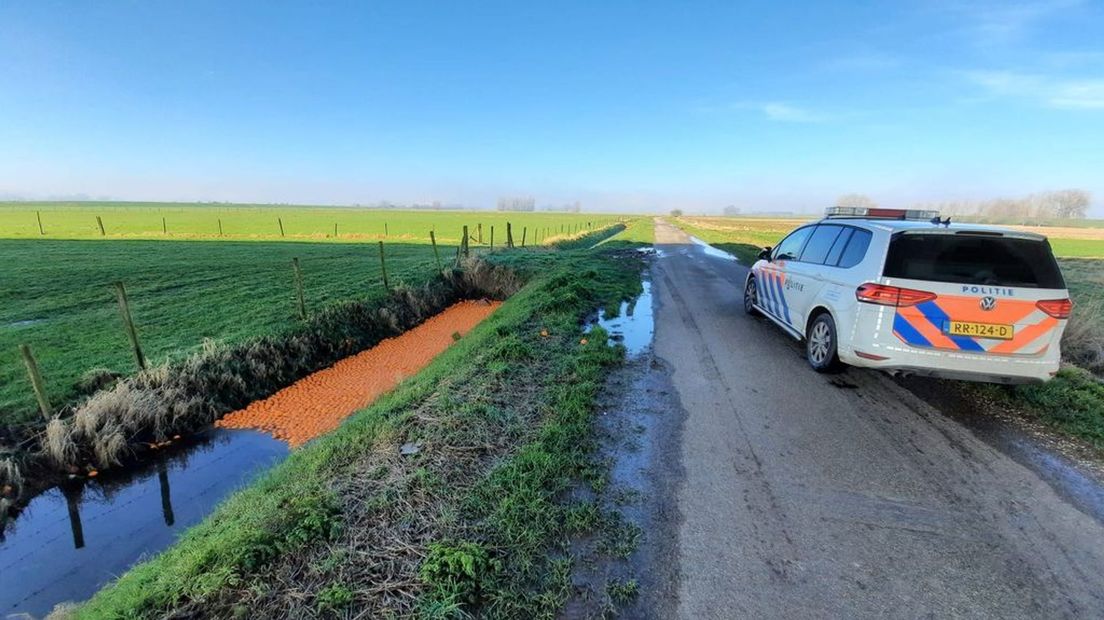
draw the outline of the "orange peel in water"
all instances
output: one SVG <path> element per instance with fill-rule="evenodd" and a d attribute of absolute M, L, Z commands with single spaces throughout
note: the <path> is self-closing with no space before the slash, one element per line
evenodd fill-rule
<path fill-rule="evenodd" d="M 455 342 L 453 334 L 464 335 L 497 309 L 501 302 L 482 303 L 475 301 L 463 301 L 452 306 L 399 336 L 383 340 L 374 347 L 339 361 L 332 366 L 309 375 L 269 397 L 252 403 L 243 409 L 228 414 L 214 424 L 221 428 L 261 430 L 296 447 L 337 428 L 345 418 L 375 401 L 378 397 L 394 388 L 405 378 L 414 375 Z"/>

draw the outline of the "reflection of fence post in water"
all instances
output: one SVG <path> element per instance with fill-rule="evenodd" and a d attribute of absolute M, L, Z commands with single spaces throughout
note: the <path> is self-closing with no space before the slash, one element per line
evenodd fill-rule
<path fill-rule="evenodd" d="M 167 467 L 164 461 L 160 461 L 158 467 L 158 476 L 160 484 L 160 489 L 162 508 L 164 520 L 167 526 L 173 526 L 175 520 L 171 501 L 169 480 L 167 473 Z"/>
<path fill-rule="evenodd" d="M 81 493 L 83 486 L 80 485 L 76 486 L 66 484 L 61 486 L 62 492 L 66 499 L 74 546 L 75 549 L 82 549 L 85 545 L 83 531 L 79 510 Z"/>

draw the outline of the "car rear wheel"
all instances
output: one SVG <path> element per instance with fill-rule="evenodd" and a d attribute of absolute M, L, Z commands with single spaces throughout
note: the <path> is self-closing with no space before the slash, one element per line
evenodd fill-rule
<path fill-rule="evenodd" d="M 758 302 L 758 294 L 756 280 L 753 275 L 746 280 L 743 300 L 745 313 L 752 316 L 757 316 L 761 313 L 754 307 Z"/>
<path fill-rule="evenodd" d="M 838 351 L 836 327 L 830 314 L 826 312 L 816 317 L 809 328 L 806 340 L 806 356 L 809 363 L 815 371 L 825 373 L 838 371 L 842 365 L 838 357 Z"/>

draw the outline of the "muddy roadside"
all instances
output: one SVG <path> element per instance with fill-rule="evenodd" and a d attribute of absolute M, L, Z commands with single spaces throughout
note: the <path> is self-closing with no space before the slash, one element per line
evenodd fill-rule
<path fill-rule="evenodd" d="M 623 307 L 618 318 L 599 317 L 597 322 L 610 332 L 612 340 L 622 343 L 626 350 L 626 362 L 608 376 L 598 403 L 595 431 L 599 444 L 598 462 L 608 471 L 608 478 L 595 497 L 603 514 L 616 515 L 620 532 L 631 531 L 634 535 L 613 535 L 624 544 L 611 543 L 610 536 L 598 536 L 575 543 L 576 564 L 572 579 L 573 594 L 561 617 L 570 618 L 592 618 L 612 615 L 630 618 L 665 618 L 674 616 L 678 590 L 678 529 L 683 517 L 678 509 L 676 492 L 682 478 L 679 451 L 681 429 L 685 418 L 666 363 L 655 355 L 653 348 L 655 299 L 651 295 L 649 273 L 645 272 L 644 295 Z"/>
<path fill-rule="evenodd" d="M 1104 524 L 1104 453 L 1081 440 L 1061 434 L 1005 400 L 988 396 L 975 384 L 937 380 L 919 377 L 896 378 L 896 382 L 927 402 L 947 417 L 965 426 L 977 437 L 1033 472 L 1043 480 L 1060 496 L 1084 514 Z"/>

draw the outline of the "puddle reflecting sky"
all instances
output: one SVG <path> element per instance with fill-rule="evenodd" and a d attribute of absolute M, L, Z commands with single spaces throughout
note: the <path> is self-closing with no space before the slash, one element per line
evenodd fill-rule
<path fill-rule="evenodd" d="M 596 323 L 604 328 L 610 335 L 612 340 L 619 342 L 625 346 L 628 357 L 632 358 L 644 352 L 651 346 L 654 333 L 654 314 L 651 285 L 651 281 L 643 280 L 643 292 L 636 299 L 622 303 L 618 316 L 607 317 L 604 310 L 600 310 Z"/>
<path fill-rule="evenodd" d="M 287 445 L 259 432 L 218 430 L 208 433 L 194 445 L 137 472 L 120 477 L 67 488 L 54 488 L 33 499 L 20 516 L 9 524 L 0 543 L 0 619 L 17 612 L 43 616 L 58 602 L 85 600 L 105 584 L 137 562 L 169 546 L 186 529 L 202 520 L 219 501 L 289 453 Z"/>
<path fill-rule="evenodd" d="M 690 235 L 690 239 L 697 245 L 701 247 L 705 254 L 718 258 L 735 262 L 739 262 L 736 256 L 715 247 L 697 237 Z"/>

